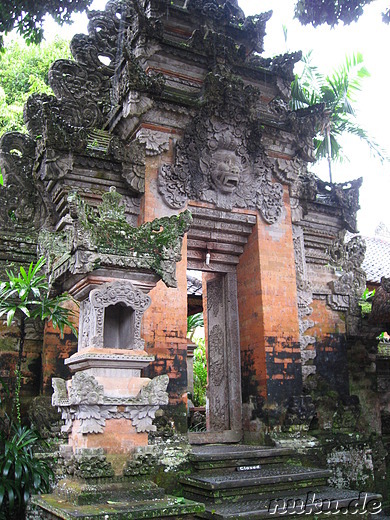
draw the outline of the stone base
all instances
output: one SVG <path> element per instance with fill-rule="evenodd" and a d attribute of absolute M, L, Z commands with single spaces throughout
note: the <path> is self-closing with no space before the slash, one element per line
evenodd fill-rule
<path fill-rule="evenodd" d="M 39 496 L 32 497 L 25 520 L 52 520 L 56 519 L 69 520 L 75 519 L 80 520 L 130 520 L 158 518 L 163 519 L 192 519 L 196 513 L 202 513 L 205 505 L 193 501 L 166 495 L 163 489 L 150 480 L 136 479 L 123 477 L 99 478 L 88 478 L 70 477 L 59 481 L 53 493 Z"/>
<path fill-rule="evenodd" d="M 78 419 L 74 421 L 71 435 L 69 438 L 69 443 L 72 447 L 74 452 L 79 449 L 99 448 L 103 448 L 105 453 L 112 454 L 129 454 L 133 452 L 139 447 L 148 445 L 148 432 L 137 432 L 128 419 L 123 418 L 121 419 L 112 419 L 106 420 L 104 432 L 100 433 L 86 434 L 82 434 L 78 433 L 80 426 Z"/>
<path fill-rule="evenodd" d="M 140 519 L 144 520 L 156 518 L 161 520 L 184 519 L 190 520 L 195 519 L 197 514 L 204 512 L 205 509 L 203 504 L 180 498 L 169 496 L 152 500 L 106 503 L 86 505 L 77 505 L 61 500 L 55 495 L 52 494 L 32 497 L 29 509 L 26 515 L 26 520 L 91 520 L 95 519 L 116 520 L 136 520 Z"/>

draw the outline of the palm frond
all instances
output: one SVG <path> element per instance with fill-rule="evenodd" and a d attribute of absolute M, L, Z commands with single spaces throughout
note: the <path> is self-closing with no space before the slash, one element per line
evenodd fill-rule
<path fill-rule="evenodd" d="M 362 53 L 355 53 L 345 58 L 344 63 L 327 76 L 322 76 L 311 63 L 311 53 L 310 53 L 302 58 L 304 65 L 303 71 L 300 77 L 296 76 L 292 84 L 291 93 L 292 99 L 290 107 L 294 110 L 311 106 L 320 103 L 325 103 L 326 111 L 330 120 L 325 122 L 317 129 L 319 133 L 314 140 L 315 150 L 317 159 L 329 157 L 333 160 L 342 160 L 342 148 L 338 139 L 341 134 L 348 133 L 355 135 L 367 143 L 371 151 L 382 160 L 389 160 L 387 153 L 358 125 L 354 106 L 356 94 L 362 90 L 362 80 L 370 75 L 363 63 Z M 329 139 L 325 136 L 329 133 Z"/>

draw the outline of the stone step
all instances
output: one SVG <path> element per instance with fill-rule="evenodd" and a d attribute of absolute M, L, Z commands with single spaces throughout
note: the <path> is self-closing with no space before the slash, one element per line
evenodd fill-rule
<path fill-rule="evenodd" d="M 192 520 L 199 517 L 198 515 L 203 513 L 205 509 L 203 504 L 199 504 L 186 499 L 165 495 L 165 497 L 152 500 L 137 501 L 131 502 L 110 500 L 105 503 L 85 505 L 76 505 L 59 499 L 54 495 L 41 495 L 32 497 L 28 512 L 26 516 L 26 520 L 67 520 L 111 520 L 147 520 L 156 518 L 160 520 L 174 520 L 179 519 Z"/>
<path fill-rule="evenodd" d="M 208 445 L 204 446 L 194 446 L 189 458 L 195 470 L 210 470 L 222 468 L 252 467 L 257 465 L 272 464 L 278 464 L 294 456 L 294 451 L 288 448 L 281 448 L 261 446 L 231 445 Z"/>
<path fill-rule="evenodd" d="M 326 485 L 328 479 L 332 474 L 331 470 L 317 469 L 286 464 L 282 465 L 266 465 L 259 470 L 233 471 L 224 470 L 214 471 L 205 471 L 193 474 L 180 480 L 183 486 L 184 495 L 192 500 L 221 502 L 236 500 L 240 497 L 248 495 L 258 495 L 280 491 L 301 489 L 307 487 L 317 487 Z"/>
<path fill-rule="evenodd" d="M 107 482 L 92 483 L 76 479 L 68 478 L 60 480 L 55 489 L 54 494 L 60 500 L 64 500 L 75 505 L 82 505 L 94 503 L 119 502 L 133 502 L 141 500 L 151 500 L 164 498 L 165 491 L 154 483 L 150 481 L 134 481 L 130 478 L 119 478 L 113 477 Z"/>
<path fill-rule="evenodd" d="M 294 518 L 326 514 L 334 517 L 351 518 L 365 518 L 369 517 L 378 518 L 381 507 L 381 496 L 373 493 L 361 493 L 350 490 L 343 490 L 327 487 L 318 487 L 309 491 L 293 493 L 289 492 L 259 496 L 256 500 L 245 498 L 238 501 L 219 504 L 206 502 L 206 512 L 198 514 L 199 518 L 218 520 L 222 519 L 227 520 L 249 519 L 254 520 L 266 518 L 283 517 Z"/>

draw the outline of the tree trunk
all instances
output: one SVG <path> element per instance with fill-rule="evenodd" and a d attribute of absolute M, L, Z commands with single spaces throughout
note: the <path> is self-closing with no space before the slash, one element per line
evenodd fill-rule
<path fill-rule="evenodd" d="M 21 375 L 21 370 L 24 348 L 25 339 L 26 335 L 25 324 L 25 317 L 22 313 L 20 320 L 20 336 L 18 356 L 17 365 L 15 372 L 15 384 L 13 404 L 13 411 L 15 411 L 17 421 L 19 425 L 21 424 L 20 401 Z"/>
<path fill-rule="evenodd" d="M 327 156 L 329 175 L 329 182 L 331 183 L 333 182 L 332 177 L 332 164 L 331 166 L 332 160 L 331 148 L 330 129 L 330 125 L 327 125 L 325 129 L 327 142 Z"/>

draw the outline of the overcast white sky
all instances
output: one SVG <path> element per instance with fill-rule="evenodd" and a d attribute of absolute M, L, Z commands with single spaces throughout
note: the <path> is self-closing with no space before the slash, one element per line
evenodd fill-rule
<path fill-rule="evenodd" d="M 312 63 L 317 65 L 321 71 L 326 74 L 344 61 L 346 55 L 358 52 L 363 54 L 364 62 L 371 75 L 363 81 L 363 89 L 357 101 L 359 124 L 390 154 L 390 134 L 389 130 L 390 114 L 389 92 L 390 86 L 390 71 L 388 54 L 390 47 L 390 26 L 382 23 L 381 14 L 388 6 L 388 0 L 376 0 L 365 8 L 364 14 L 357 23 L 332 29 L 325 27 L 312 28 L 303 26 L 293 19 L 293 0 L 239 0 L 239 4 L 248 16 L 273 9 L 273 15 L 267 26 L 264 57 L 301 50 L 305 53 L 312 49 Z M 362 234 L 372 235 L 377 225 L 383 221 L 390 230 L 390 162 L 382 165 L 379 160 L 372 157 L 366 145 L 356 138 L 345 139 L 344 147 L 350 160 L 334 166 L 333 182 L 343 182 L 363 176 L 363 185 L 360 192 L 360 203 L 361 209 L 358 214 L 359 229 Z M 77 15 L 73 26 L 61 29 L 51 21 L 46 24 L 45 34 L 48 39 L 57 32 L 69 38 L 76 32 L 87 33 L 87 16 Z M 327 180 L 327 166 L 323 163 L 311 168 L 321 177 Z M 95 0 L 91 8 L 103 10 L 106 0 Z M 283 32 L 284 24 L 288 29 L 286 45 Z"/>

